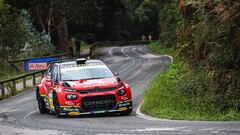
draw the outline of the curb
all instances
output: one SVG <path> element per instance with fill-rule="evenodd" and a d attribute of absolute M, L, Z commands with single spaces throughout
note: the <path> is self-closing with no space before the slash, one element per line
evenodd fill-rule
<path fill-rule="evenodd" d="M 172 56 L 168 55 L 161 55 L 167 57 L 170 59 L 170 64 L 174 63 L 173 62 L 173 60 Z"/>
<path fill-rule="evenodd" d="M 164 122 L 162 121 L 169 122 L 206 122 L 204 121 L 198 121 L 184 120 L 176 120 L 166 119 L 158 118 L 147 115 L 142 112 L 141 111 L 141 106 L 144 101 L 145 100 L 143 100 L 138 107 L 136 111 L 136 116 L 143 119 L 151 121 L 160 121 Z"/>
<path fill-rule="evenodd" d="M 150 116 L 147 115 L 141 112 L 141 106 L 144 101 L 144 99 L 139 105 L 137 108 L 136 113 L 138 118 L 139 117 L 147 120 L 154 121 L 175 121 L 177 120 L 173 120 L 163 119 L 157 118 Z M 173 62 L 173 60 L 172 56 L 168 55 L 161 55 L 167 57 L 170 59 L 170 64 L 174 63 Z"/>
<path fill-rule="evenodd" d="M 143 100 L 137 108 L 136 113 L 137 117 L 139 117 L 147 120 L 154 121 L 160 121 L 162 120 L 154 117 L 149 116 L 141 112 L 141 106 L 143 102 Z"/>

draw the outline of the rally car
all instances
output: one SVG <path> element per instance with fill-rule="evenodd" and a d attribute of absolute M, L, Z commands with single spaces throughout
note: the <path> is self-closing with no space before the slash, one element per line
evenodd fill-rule
<path fill-rule="evenodd" d="M 117 74 L 113 72 L 105 63 L 100 60 L 88 59 L 78 59 L 73 61 L 63 62 L 64 61 L 55 62 L 49 65 L 47 72 L 36 89 L 36 95 L 39 109 L 40 113 L 49 113 L 50 111 L 55 113 L 57 117 L 76 115 L 98 114 L 101 113 L 117 113 L 121 115 L 129 115 L 132 111 L 132 102 L 131 91 L 130 86 L 119 78 Z"/>

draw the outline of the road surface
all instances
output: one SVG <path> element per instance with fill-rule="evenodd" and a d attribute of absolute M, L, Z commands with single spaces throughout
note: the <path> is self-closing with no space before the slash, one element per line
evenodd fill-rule
<path fill-rule="evenodd" d="M 98 50 L 99 57 L 109 65 L 114 71 L 118 72 L 120 77 L 132 87 L 134 111 L 130 116 L 119 116 L 115 115 L 105 116 L 87 116 L 75 118 L 57 118 L 52 114 L 46 114 L 42 115 L 38 111 L 37 103 L 35 97 L 35 91 L 30 91 L 4 101 L 0 102 L 0 135 L 11 135 L 16 134 L 23 135 L 21 134 L 33 135 L 31 134 L 40 135 L 77 135 L 81 134 L 98 135 L 132 135 L 136 134 L 141 135 L 154 135 L 158 134 L 165 135 L 229 135 L 240 135 L 240 122 L 216 122 L 180 121 L 162 120 L 150 119 L 135 113 L 140 103 L 144 91 L 148 87 L 150 82 L 158 73 L 163 72 L 166 67 L 170 62 L 169 57 L 154 54 L 149 51 L 146 46 L 127 46 L 125 47 L 114 47 L 102 48 Z"/>

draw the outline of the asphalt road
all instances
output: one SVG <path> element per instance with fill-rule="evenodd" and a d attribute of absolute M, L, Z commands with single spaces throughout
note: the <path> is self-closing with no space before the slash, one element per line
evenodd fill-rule
<path fill-rule="evenodd" d="M 74 135 L 84 134 L 95 135 L 121 135 L 144 134 L 149 135 L 153 134 L 170 135 L 202 135 L 200 134 L 209 135 L 240 135 L 240 122 L 228 122 L 182 121 L 158 120 L 150 118 L 137 114 L 136 115 L 136 110 L 140 104 L 143 93 L 149 85 L 154 76 L 163 71 L 170 62 L 169 58 L 165 56 L 157 55 L 151 53 L 146 46 L 128 46 L 126 47 L 114 47 L 102 48 L 98 50 L 99 57 L 109 65 L 114 71 L 118 72 L 120 77 L 132 87 L 134 111 L 130 116 L 119 116 L 115 115 L 105 116 L 88 116 L 73 118 L 57 118 L 52 114 L 46 114 L 42 115 L 38 111 L 37 103 L 35 99 L 35 91 L 30 91 L 4 101 L 0 102 L 0 135 L 24 134 L 47 135 L 49 134 L 54 135 L 65 135 L 69 134 Z"/>

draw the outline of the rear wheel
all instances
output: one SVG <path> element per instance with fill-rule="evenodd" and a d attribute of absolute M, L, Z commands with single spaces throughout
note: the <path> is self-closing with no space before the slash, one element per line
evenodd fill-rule
<path fill-rule="evenodd" d="M 43 97 L 40 95 L 39 91 L 37 91 L 37 98 L 39 110 L 40 113 L 43 114 L 49 113 L 49 112 L 46 107 L 45 104 Z"/>
<path fill-rule="evenodd" d="M 133 109 L 128 109 L 128 110 L 120 112 L 121 117 L 122 116 L 126 116 L 131 114 L 132 110 Z"/>
<path fill-rule="evenodd" d="M 58 99 L 57 94 L 53 94 L 53 102 L 56 116 L 59 118 L 63 117 L 60 115 L 60 107 Z"/>

